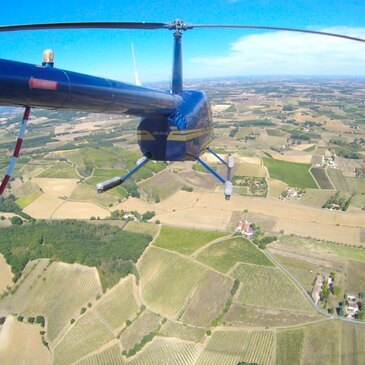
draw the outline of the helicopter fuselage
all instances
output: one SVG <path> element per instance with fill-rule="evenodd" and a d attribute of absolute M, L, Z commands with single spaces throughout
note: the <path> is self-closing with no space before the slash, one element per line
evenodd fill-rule
<path fill-rule="evenodd" d="M 177 110 L 168 116 L 162 117 L 147 117 L 142 119 L 138 127 L 138 142 L 143 154 L 150 156 L 151 159 L 159 161 L 177 161 L 196 160 L 211 141 L 213 137 L 212 115 L 209 103 L 207 97 L 204 92 L 197 90 L 185 90 L 178 95 L 183 99 Z"/>

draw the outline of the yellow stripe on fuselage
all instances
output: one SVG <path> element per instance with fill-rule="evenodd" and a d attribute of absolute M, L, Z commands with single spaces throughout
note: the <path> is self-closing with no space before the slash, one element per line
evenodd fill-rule
<path fill-rule="evenodd" d="M 167 136 L 167 140 L 170 141 L 180 141 L 185 142 L 202 136 L 211 134 L 212 132 L 212 128 L 207 129 L 201 128 L 199 129 L 177 130 L 170 131 L 170 132 Z M 155 139 L 151 133 L 147 131 L 143 130 L 141 130 L 137 131 L 138 140 L 155 140 Z M 156 132 L 159 133 L 161 132 Z"/>

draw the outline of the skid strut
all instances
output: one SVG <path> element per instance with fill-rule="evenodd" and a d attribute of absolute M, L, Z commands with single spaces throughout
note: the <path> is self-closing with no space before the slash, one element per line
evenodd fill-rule
<path fill-rule="evenodd" d="M 224 192 L 226 200 L 229 200 L 233 190 L 233 185 L 231 181 L 231 171 L 234 166 L 234 161 L 233 156 L 229 155 L 227 161 L 226 161 L 215 152 L 212 148 L 209 147 L 206 149 L 220 161 L 227 166 L 227 174 L 226 179 L 225 179 L 207 164 L 202 160 L 199 158 L 196 160 L 226 186 Z"/>
<path fill-rule="evenodd" d="M 133 169 L 123 176 L 121 177 L 115 177 L 107 180 L 96 185 L 97 191 L 99 193 L 101 193 L 120 185 L 124 182 L 140 169 L 143 166 L 148 162 L 149 158 L 148 156 L 143 156 L 137 161 L 136 165 Z"/>
<path fill-rule="evenodd" d="M 18 133 L 18 137 L 14 150 L 13 155 L 11 159 L 7 169 L 6 174 L 0 186 L 0 196 L 2 195 L 6 187 L 9 182 L 15 166 L 17 158 L 19 157 L 20 152 L 23 141 L 26 128 L 29 119 L 30 111 L 30 107 L 26 106 L 23 116 L 23 117 L 20 128 Z"/>

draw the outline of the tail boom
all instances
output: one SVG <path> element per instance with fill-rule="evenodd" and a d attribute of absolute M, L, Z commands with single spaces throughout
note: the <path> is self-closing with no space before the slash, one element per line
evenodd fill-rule
<path fill-rule="evenodd" d="M 170 93 L 107 79 L 54 68 L 38 66 L 20 62 L 0 59 L 0 105 L 15 106 L 28 106 L 52 109 L 62 109 L 102 113 L 119 114 L 123 113 L 146 117 L 155 117 L 167 115 L 174 112 L 181 102 L 181 97 Z"/>

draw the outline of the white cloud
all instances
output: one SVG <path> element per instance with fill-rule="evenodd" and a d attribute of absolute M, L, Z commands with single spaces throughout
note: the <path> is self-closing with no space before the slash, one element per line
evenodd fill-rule
<path fill-rule="evenodd" d="M 244 36 L 231 44 L 229 54 L 225 56 L 203 57 L 191 59 L 192 64 L 203 66 L 205 76 L 256 75 L 336 75 L 365 75 L 365 43 L 357 42 L 338 38 L 300 33 L 295 33 L 279 31 Z M 333 27 L 320 30 L 326 32 L 345 34 L 365 39 L 365 28 Z"/>

